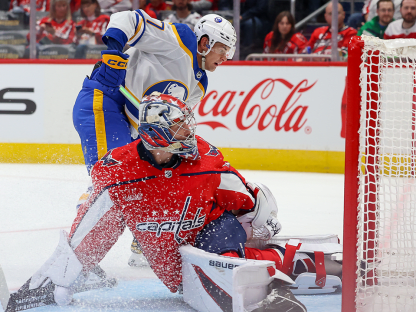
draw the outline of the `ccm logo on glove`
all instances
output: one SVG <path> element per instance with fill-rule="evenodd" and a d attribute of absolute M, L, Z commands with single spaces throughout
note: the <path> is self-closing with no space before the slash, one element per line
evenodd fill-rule
<path fill-rule="evenodd" d="M 110 67 L 116 69 L 124 69 L 128 66 L 127 65 L 128 60 L 126 60 L 119 56 L 107 54 L 104 54 L 102 57 L 102 61 Z"/>

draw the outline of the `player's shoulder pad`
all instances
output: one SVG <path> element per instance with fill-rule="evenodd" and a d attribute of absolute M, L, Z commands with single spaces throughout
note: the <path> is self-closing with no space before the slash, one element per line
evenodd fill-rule
<path fill-rule="evenodd" d="M 135 141 L 135 142 L 119 147 L 110 150 L 93 166 L 92 174 L 100 174 L 104 178 L 110 181 L 113 177 L 118 180 L 124 173 L 130 170 L 126 170 L 132 162 L 137 161 L 138 154 L 137 149 L 137 145 L 140 140 Z"/>
<path fill-rule="evenodd" d="M 223 156 L 219 149 L 205 140 L 201 137 L 200 136 L 196 136 L 198 147 L 199 152 L 202 158 L 203 157 L 218 158 L 222 160 Z"/>
<path fill-rule="evenodd" d="M 193 55 L 194 58 L 196 58 L 197 45 L 197 41 L 195 33 L 193 32 L 187 24 L 172 23 L 171 26 L 176 36 L 179 36 L 178 41 L 180 40 Z"/>

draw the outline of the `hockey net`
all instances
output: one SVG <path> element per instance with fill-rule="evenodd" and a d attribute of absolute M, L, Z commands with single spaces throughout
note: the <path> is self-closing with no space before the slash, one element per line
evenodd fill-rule
<path fill-rule="evenodd" d="M 347 94 L 347 126 L 346 151 L 344 233 L 343 312 L 362 311 L 416 311 L 416 142 L 415 124 L 416 106 L 416 40 L 411 39 L 386 41 L 371 37 L 363 36 L 352 40 L 349 48 Z"/>

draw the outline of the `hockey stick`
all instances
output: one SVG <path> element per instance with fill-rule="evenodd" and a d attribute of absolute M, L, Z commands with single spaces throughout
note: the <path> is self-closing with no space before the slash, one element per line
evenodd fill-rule
<path fill-rule="evenodd" d="M 133 95 L 122 86 L 120 85 L 119 89 L 122 94 L 134 105 L 135 105 L 137 109 L 139 109 L 140 103 L 135 99 Z"/>
<path fill-rule="evenodd" d="M 2 311 L 6 309 L 9 299 L 10 295 L 6 281 L 1 265 L 0 267 L 0 308 L 3 308 L 1 309 L 0 310 Z"/>
<path fill-rule="evenodd" d="M 29 285 L 31 280 L 30 278 L 16 293 L 11 293 L 6 312 L 13 312 L 26 310 L 47 305 L 55 304 L 54 295 L 55 285 L 50 280 L 45 286 L 34 289 L 29 289 Z M 117 286 L 117 280 L 114 278 L 106 279 L 106 273 L 98 266 L 91 271 L 104 280 L 91 284 L 85 284 L 74 288 L 74 293 L 78 293 L 96 289 L 105 288 L 103 287 L 113 288 Z"/>

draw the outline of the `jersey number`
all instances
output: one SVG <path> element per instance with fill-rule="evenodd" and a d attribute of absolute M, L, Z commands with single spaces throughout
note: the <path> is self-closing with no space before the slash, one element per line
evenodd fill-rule
<path fill-rule="evenodd" d="M 163 23 L 165 22 L 161 22 L 160 21 L 161 25 L 157 25 L 159 24 L 152 22 L 154 21 L 147 20 L 147 22 L 148 24 L 153 26 L 163 31 L 164 31 L 165 24 Z"/>

